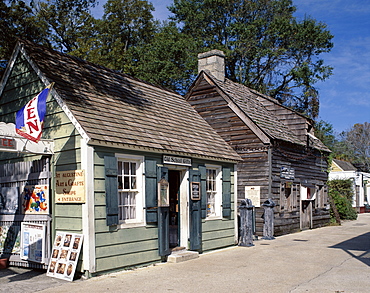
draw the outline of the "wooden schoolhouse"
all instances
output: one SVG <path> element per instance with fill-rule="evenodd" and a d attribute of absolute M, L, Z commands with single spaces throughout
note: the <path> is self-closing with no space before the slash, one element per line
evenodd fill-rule
<path fill-rule="evenodd" d="M 10 264 L 34 267 L 47 267 L 49 260 L 59 253 L 51 250 L 61 242 L 69 245 L 73 233 L 80 235 L 75 241 L 78 246 L 83 235 L 83 242 L 77 270 L 88 275 L 124 268 L 134 267 L 167 260 L 177 251 L 201 253 L 237 244 L 236 189 L 236 164 L 241 158 L 191 106 L 184 98 L 176 93 L 131 77 L 122 73 L 78 59 L 26 41 L 19 41 L 3 77 L 0 88 L 0 137 L 4 143 L 0 148 L 0 186 L 3 197 L 12 202 L 10 210 L 6 205 L 0 207 L 0 223 L 2 244 L 0 254 L 4 257 L 10 257 Z M 41 140 L 37 142 L 29 141 L 14 131 L 14 122 L 16 114 L 27 102 L 52 83 L 54 84 L 46 101 L 46 109 Z M 28 260 L 24 252 L 26 244 L 20 235 L 21 223 L 45 225 L 41 239 L 45 246 L 39 252 L 43 258 Z M 52 262 L 49 270 L 57 269 L 56 274 L 62 274 L 66 264 Z M 64 251 L 63 257 L 67 258 L 68 251 Z"/>
<path fill-rule="evenodd" d="M 238 206 L 243 198 L 250 198 L 255 207 L 256 223 L 256 235 L 262 235 L 264 204 L 270 198 L 274 204 L 274 235 L 279 235 L 310 228 L 321 227 L 329 222 L 329 215 L 328 192 L 326 183 L 328 178 L 328 155 L 330 151 L 314 134 L 313 121 L 298 113 L 282 105 L 274 99 L 242 85 L 225 78 L 225 54 L 217 49 L 198 55 L 198 75 L 186 94 L 186 99 L 209 124 L 243 159 L 238 165 Z"/>

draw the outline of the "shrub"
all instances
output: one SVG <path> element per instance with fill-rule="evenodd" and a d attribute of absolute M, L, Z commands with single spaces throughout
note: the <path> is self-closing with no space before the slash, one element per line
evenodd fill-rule
<path fill-rule="evenodd" d="M 340 217 L 340 219 L 349 220 L 353 220 L 357 219 L 357 214 L 356 209 L 352 207 L 353 193 L 354 193 L 353 188 L 353 181 L 350 179 L 336 179 L 328 181 L 329 191 L 329 195 L 336 206 Z M 331 207 L 331 218 L 336 218 L 333 211 L 333 207 Z"/>

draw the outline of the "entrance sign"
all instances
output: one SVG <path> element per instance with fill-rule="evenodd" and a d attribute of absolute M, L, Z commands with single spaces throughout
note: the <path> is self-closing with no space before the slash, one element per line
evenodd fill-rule
<path fill-rule="evenodd" d="M 164 155 L 163 158 L 163 164 L 169 164 L 178 165 L 187 166 L 191 166 L 192 164 L 191 158 L 177 157 Z"/>
<path fill-rule="evenodd" d="M 55 203 L 85 203 L 85 174 L 84 170 L 72 170 L 70 171 L 62 171 L 56 172 L 55 185 L 56 183 L 56 196 Z"/>
<path fill-rule="evenodd" d="M 21 252 L 20 257 L 21 259 L 35 262 L 40 263 L 45 263 L 45 259 L 46 225 L 21 222 Z"/>
<path fill-rule="evenodd" d="M 260 207 L 260 186 L 245 186 L 245 198 L 251 200 L 253 205 L 256 207 Z"/>
<path fill-rule="evenodd" d="M 54 243 L 52 248 L 50 260 L 47 272 L 47 276 L 63 279 L 69 281 L 73 281 L 73 279 L 77 265 L 80 252 L 82 246 L 83 238 L 83 234 L 79 234 L 71 233 L 67 232 L 57 231 Z"/>

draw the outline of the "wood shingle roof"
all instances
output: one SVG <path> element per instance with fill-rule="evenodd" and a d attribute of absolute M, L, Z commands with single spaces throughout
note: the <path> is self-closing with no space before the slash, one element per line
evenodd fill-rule
<path fill-rule="evenodd" d="M 211 73 L 202 71 L 198 76 L 198 80 L 204 78 L 212 81 L 217 89 L 223 96 L 227 96 L 260 130 L 272 140 L 280 140 L 299 145 L 306 146 L 308 140 L 311 147 L 313 147 L 321 151 L 330 152 L 330 151 L 320 140 L 315 138 L 313 135 L 307 136 L 306 125 L 302 124 L 302 120 L 306 124 L 307 119 L 300 114 L 281 105 L 270 97 L 264 95 L 241 84 L 232 81 L 226 78 L 224 81 L 219 80 L 213 77 Z M 283 119 L 277 115 L 275 110 L 271 109 L 277 107 L 282 107 L 288 115 L 299 117 L 301 127 L 304 131 L 304 134 L 299 135 L 292 125 L 289 124 L 289 118 Z M 191 95 L 192 87 L 187 95 L 187 97 Z M 273 107 L 267 105 L 277 104 Z"/>
<path fill-rule="evenodd" d="M 203 157 L 220 160 L 235 161 L 241 160 L 239 156 L 198 114 L 183 97 L 174 92 L 145 82 L 116 71 L 27 42 L 22 40 L 21 45 L 28 56 L 49 82 L 55 82 L 54 88 L 77 120 L 89 138 L 91 142 L 103 142 L 107 144 L 126 146 L 128 148 L 141 148 L 163 153 Z"/>

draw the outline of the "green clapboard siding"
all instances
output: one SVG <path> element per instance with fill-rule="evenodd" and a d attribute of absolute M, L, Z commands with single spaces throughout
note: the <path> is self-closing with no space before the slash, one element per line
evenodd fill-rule
<path fill-rule="evenodd" d="M 219 239 L 215 239 L 210 241 L 207 241 L 203 242 L 203 252 L 206 252 L 214 250 L 232 246 L 235 245 L 234 238 L 234 237 L 229 236 L 231 237 Z"/>
<path fill-rule="evenodd" d="M 140 252 L 145 251 L 157 250 L 158 245 L 158 241 L 155 239 L 151 239 L 149 240 L 143 240 L 139 242 L 125 243 L 114 245 L 98 247 L 96 249 L 96 255 L 98 258 L 107 257 L 111 257 L 115 255 L 117 256 L 122 255 L 127 255 Z"/>
<path fill-rule="evenodd" d="M 112 256 L 112 257 L 97 258 L 96 263 L 96 270 L 100 272 L 110 270 L 127 267 L 139 266 L 145 264 L 161 261 L 157 250 L 152 251 L 146 251 L 129 255 Z"/>
<path fill-rule="evenodd" d="M 156 227 L 151 228 L 143 227 L 132 228 L 122 229 L 116 230 L 109 232 L 109 227 L 106 227 L 105 233 L 96 233 L 96 247 L 114 245 L 122 243 L 136 242 L 140 242 L 145 240 L 156 239 L 158 238 L 158 231 Z M 96 227 L 102 225 L 105 219 L 101 220 L 95 220 Z"/>
<path fill-rule="evenodd" d="M 80 218 L 60 217 L 54 217 L 55 226 L 55 230 L 72 231 L 82 231 L 82 219 Z"/>

